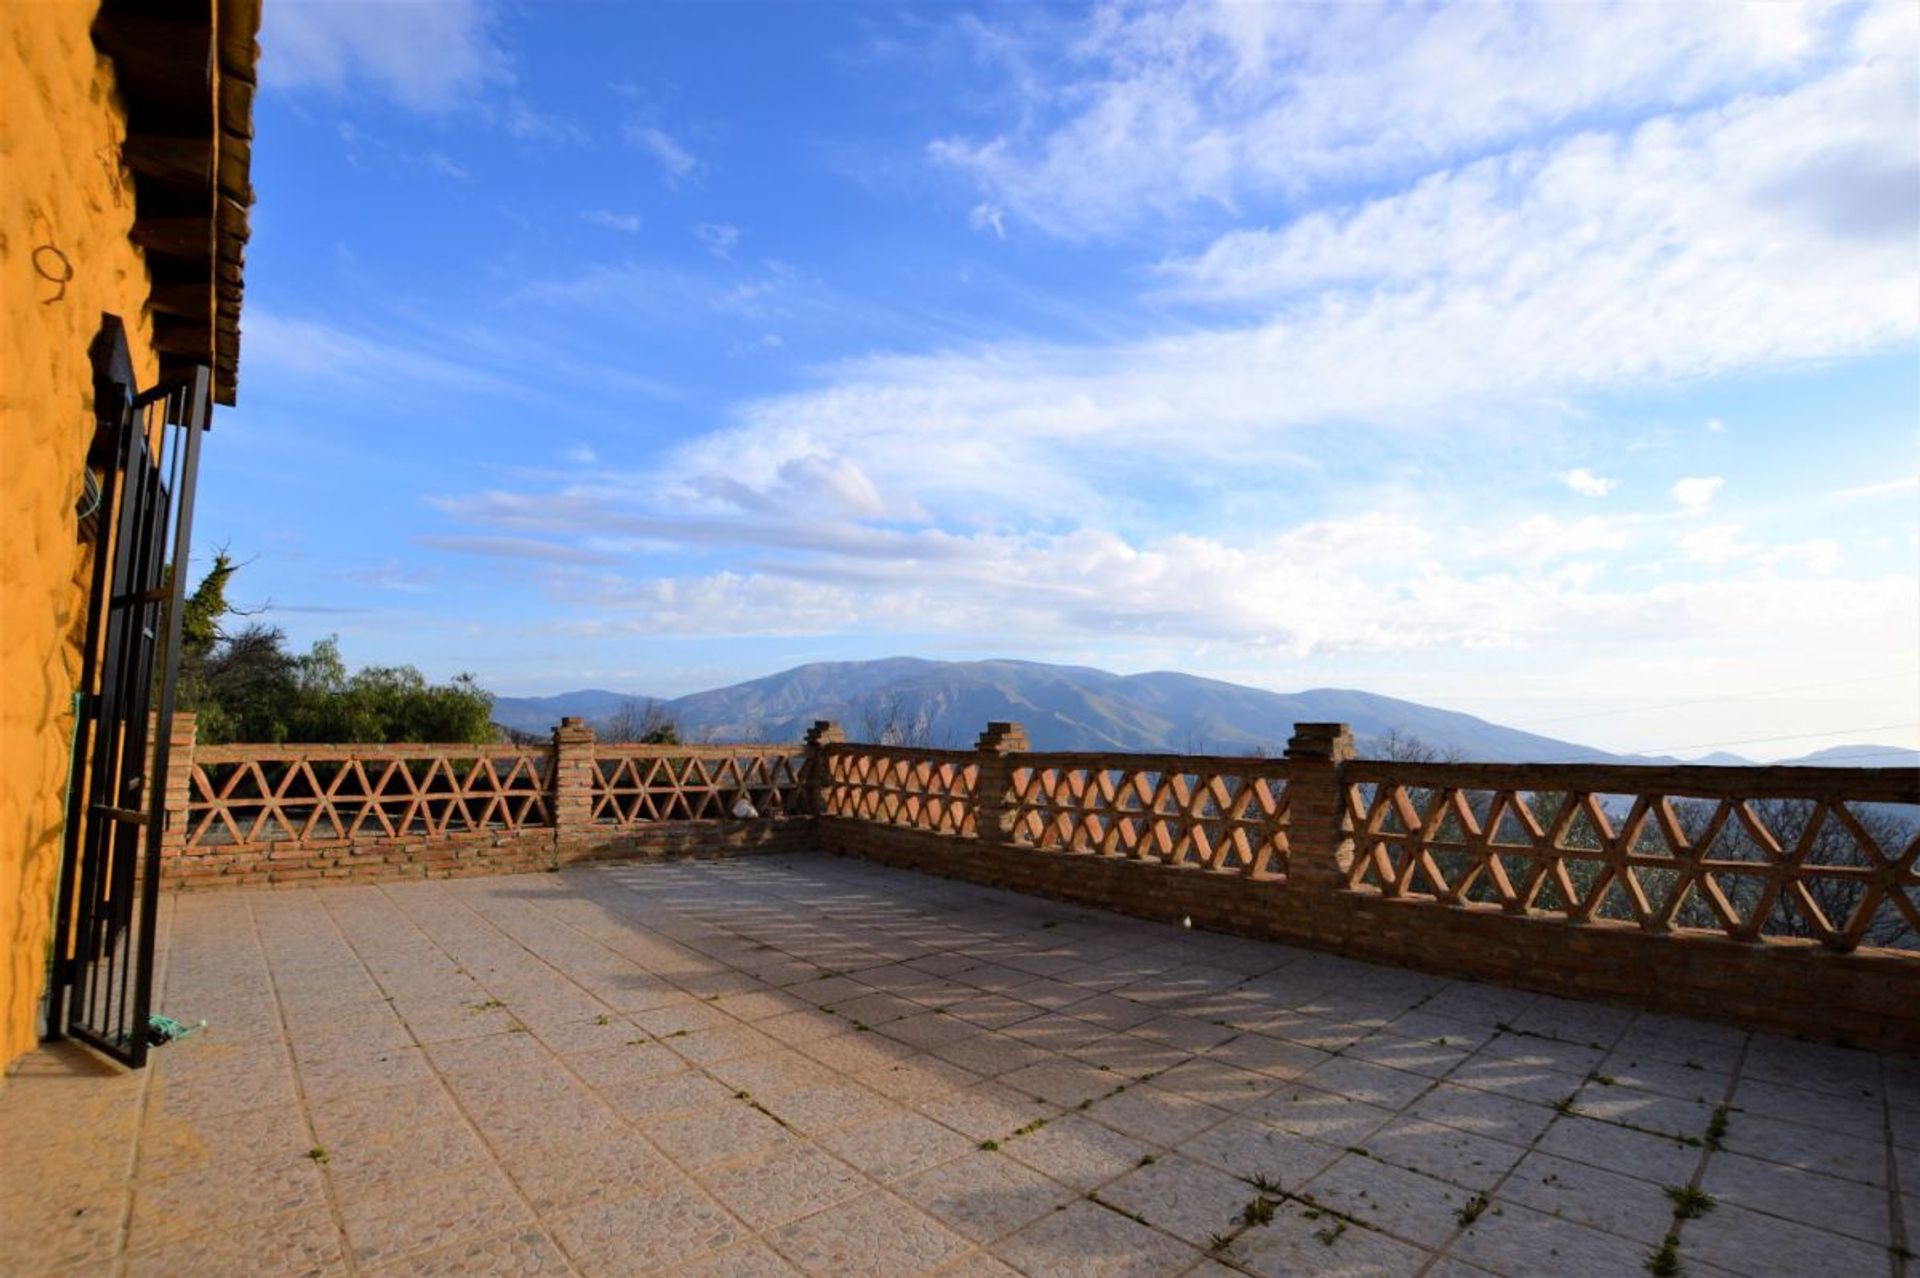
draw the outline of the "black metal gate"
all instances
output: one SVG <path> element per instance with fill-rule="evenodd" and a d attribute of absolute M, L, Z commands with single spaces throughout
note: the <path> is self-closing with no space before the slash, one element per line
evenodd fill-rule
<path fill-rule="evenodd" d="M 208 422 L 210 381 L 207 369 L 138 392 L 121 324 L 108 316 L 94 351 L 97 429 L 90 469 L 100 471 L 95 554 L 46 1024 L 50 1038 L 67 1033 L 135 1068 L 144 1065 L 147 1052 L 168 757 L 200 436 Z"/>

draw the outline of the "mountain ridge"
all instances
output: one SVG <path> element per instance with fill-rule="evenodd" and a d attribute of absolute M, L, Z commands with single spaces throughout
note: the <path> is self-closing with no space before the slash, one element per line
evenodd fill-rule
<path fill-rule="evenodd" d="M 1356 689 L 1316 688 L 1285 694 L 1171 670 L 1122 675 L 1094 668 L 1009 659 L 951 662 L 910 656 L 864 661 L 811 663 L 727 686 L 665 699 L 590 688 L 544 697 L 496 697 L 494 721 L 524 732 L 543 733 L 567 714 L 601 725 L 627 703 L 652 701 L 692 739 L 796 741 L 816 719 L 836 719 L 856 739 L 874 739 L 889 725 L 926 744 L 965 749 L 990 719 L 1023 722 L 1036 749 L 1238 754 L 1282 751 L 1295 722 L 1349 722 L 1365 753 L 1382 751 L 1389 737 L 1412 738 L 1441 756 L 1488 762 L 1679 762 L 1669 757 L 1624 755 L 1491 722 L 1469 714 Z M 1883 746 L 1834 746 L 1785 763 L 1853 763 L 1912 766 L 1920 753 Z M 1750 763 L 1721 751 L 1706 761 Z"/>

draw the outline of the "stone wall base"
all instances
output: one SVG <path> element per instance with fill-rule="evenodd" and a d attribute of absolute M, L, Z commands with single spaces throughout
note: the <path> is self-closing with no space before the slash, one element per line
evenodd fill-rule
<path fill-rule="evenodd" d="M 628 827 L 604 826 L 558 836 L 552 827 L 436 839 L 372 840 L 338 844 L 290 843 L 282 849 L 252 845 L 229 853 L 211 846 L 163 857 L 163 886 L 177 891 L 227 887 L 294 886 L 525 873 L 584 863 L 803 851 L 812 846 L 810 819 L 802 818 L 741 822 L 680 822 Z"/>

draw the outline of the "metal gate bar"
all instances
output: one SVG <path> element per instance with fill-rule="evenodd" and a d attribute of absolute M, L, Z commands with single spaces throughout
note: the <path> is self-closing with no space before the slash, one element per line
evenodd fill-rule
<path fill-rule="evenodd" d="M 98 413 L 114 440 L 101 492 L 111 541 L 96 552 L 66 835 L 47 1023 L 49 1038 L 68 1034 L 133 1067 L 143 1066 L 147 1052 L 165 798 L 184 592 L 201 437 L 210 404 L 207 369 L 137 394 L 133 391 L 124 335 L 115 321 L 103 332 L 105 368 L 97 382 Z"/>

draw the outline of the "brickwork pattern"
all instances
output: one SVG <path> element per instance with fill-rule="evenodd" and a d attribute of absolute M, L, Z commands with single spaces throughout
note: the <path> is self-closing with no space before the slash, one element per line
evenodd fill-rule
<path fill-rule="evenodd" d="M 169 787 L 170 822 L 162 841 L 163 879 L 172 888 L 269 886 L 521 873 L 593 860 L 724 855 L 803 848 L 810 842 L 800 752 L 782 746 L 698 747 L 599 745 L 590 726 L 571 718 L 555 727 L 551 749 L 457 745 L 196 745 L 191 715 L 176 719 Z"/>

